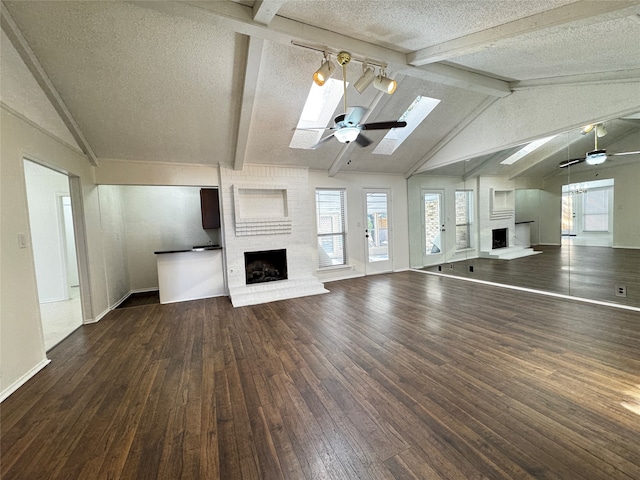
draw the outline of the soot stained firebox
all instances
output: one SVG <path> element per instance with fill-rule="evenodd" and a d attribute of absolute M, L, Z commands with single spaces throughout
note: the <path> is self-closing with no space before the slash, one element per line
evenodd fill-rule
<path fill-rule="evenodd" d="M 492 249 L 506 248 L 508 245 L 507 238 L 507 234 L 508 228 L 502 228 L 500 229 L 496 229 L 492 230 Z"/>
<path fill-rule="evenodd" d="M 246 284 L 253 284 L 287 279 L 287 268 L 286 249 L 278 250 L 244 252 L 245 262 Z"/>

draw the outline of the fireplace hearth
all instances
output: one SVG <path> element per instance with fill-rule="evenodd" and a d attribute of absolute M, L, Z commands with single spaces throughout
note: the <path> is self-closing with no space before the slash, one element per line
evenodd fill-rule
<path fill-rule="evenodd" d="M 508 247 L 508 235 L 507 237 L 508 229 L 506 228 L 499 229 L 492 229 L 492 249 L 497 249 L 504 248 Z"/>
<path fill-rule="evenodd" d="M 287 270 L 287 266 L 286 249 L 249 252 L 244 252 L 245 261 L 246 285 L 252 284 L 284 280 L 288 279 Z"/>

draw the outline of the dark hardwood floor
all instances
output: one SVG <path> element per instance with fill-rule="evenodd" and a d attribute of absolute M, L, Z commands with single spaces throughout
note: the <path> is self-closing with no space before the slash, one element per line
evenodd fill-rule
<path fill-rule="evenodd" d="M 49 352 L 51 363 L 1 405 L 1 471 L 3 479 L 392 479 L 640 479 L 640 313 L 549 297 L 410 271 L 328 283 L 329 294 L 234 309 L 225 297 L 166 305 L 148 305 L 114 310 L 97 324 L 84 326 Z"/>
<path fill-rule="evenodd" d="M 447 275 L 478 279 L 496 283 L 534 289 L 631 306 L 640 307 L 640 249 L 616 249 L 608 247 L 566 246 L 535 246 L 534 249 L 544 253 L 511 260 L 502 260 L 483 258 L 476 258 L 443 265 L 440 272 Z M 616 285 L 625 285 L 627 292 L 627 297 L 616 296 Z M 425 271 L 438 272 L 438 266 L 424 267 Z M 473 273 L 468 269 L 473 265 Z"/>

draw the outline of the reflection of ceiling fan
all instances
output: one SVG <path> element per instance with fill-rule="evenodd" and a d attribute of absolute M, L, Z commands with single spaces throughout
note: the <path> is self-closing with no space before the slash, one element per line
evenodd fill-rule
<path fill-rule="evenodd" d="M 316 127 L 307 128 L 304 130 L 332 130 L 331 134 L 323 138 L 312 147 L 313 150 L 333 137 L 342 143 L 350 143 L 354 141 L 361 147 L 365 147 L 371 144 L 371 140 L 361 134 L 361 130 L 385 130 L 395 128 L 402 128 L 408 124 L 404 121 L 390 121 L 367 123 L 359 123 L 368 109 L 358 106 L 347 109 L 347 102 L 346 93 L 347 89 L 346 76 L 346 66 L 351 59 L 351 55 L 346 52 L 340 52 L 337 57 L 338 62 L 343 68 L 344 107 L 345 113 L 339 115 L 334 119 L 335 123 L 333 127 Z"/>
<path fill-rule="evenodd" d="M 607 153 L 605 149 L 598 149 L 598 138 L 605 136 L 607 132 L 604 124 L 600 123 L 600 124 L 589 125 L 583 128 L 581 132 L 583 135 L 593 131 L 595 141 L 594 150 L 587 152 L 584 157 L 576 158 L 567 160 L 560 163 L 560 168 L 564 168 L 579 163 L 585 162 L 589 165 L 598 165 L 604 163 L 609 157 L 618 156 L 635 155 L 640 154 L 640 151 L 634 151 L 614 153 Z"/>

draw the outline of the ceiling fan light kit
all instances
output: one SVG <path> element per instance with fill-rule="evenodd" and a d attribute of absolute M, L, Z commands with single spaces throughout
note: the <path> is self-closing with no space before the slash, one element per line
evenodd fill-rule
<path fill-rule="evenodd" d="M 342 143 L 349 143 L 353 141 L 357 138 L 360 133 L 360 128 L 354 126 L 352 127 L 344 127 L 339 129 L 334 132 L 334 135 L 337 140 Z"/>
<path fill-rule="evenodd" d="M 598 149 L 598 137 L 604 137 L 607 133 L 607 129 L 603 123 L 599 123 L 597 124 L 591 124 L 582 128 L 580 132 L 583 135 L 592 132 L 594 133 L 594 150 L 587 152 L 584 157 L 571 159 L 564 161 L 559 164 L 559 168 L 565 168 L 575 164 L 585 162 L 588 166 L 601 165 L 611 157 L 617 156 L 636 155 L 640 154 L 640 151 L 631 151 L 607 154 L 606 149 Z"/>
<path fill-rule="evenodd" d="M 585 159 L 586 163 L 589 165 L 598 165 L 604 163 L 607 159 L 606 150 L 601 149 L 599 150 L 595 150 L 587 153 Z"/>

